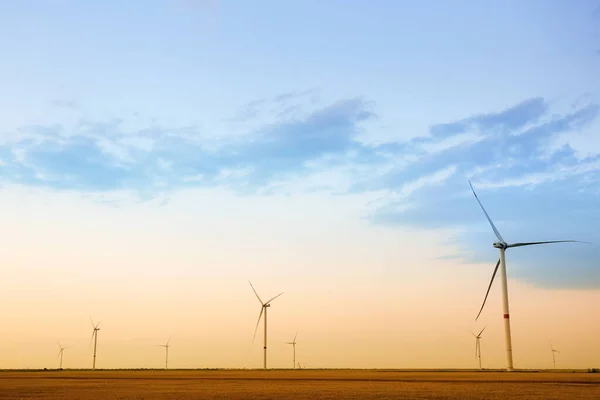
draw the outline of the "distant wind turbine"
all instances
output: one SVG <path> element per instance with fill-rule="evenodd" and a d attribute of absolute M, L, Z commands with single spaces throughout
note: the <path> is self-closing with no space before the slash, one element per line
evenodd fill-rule
<path fill-rule="evenodd" d="M 559 351 L 553 348 L 552 343 L 550 343 L 550 346 L 552 354 L 553 365 L 553 369 L 556 369 L 555 357 L 555 353 L 560 353 Z"/>
<path fill-rule="evenodd" d="M 62 370 L 63 362 L 63 356 L 64 350 L 68 349 L 68 347 L 61 347 L 63 346 L 59 343 L 61 342 L 57 342 L 59 347 L 59 351 L 57 355 L 57 357 L 60 357 L 60 364 L 59 369 Z"/>
<path fill-rule="evenodd" d="M 97 341 L 98 332 L 100 329 L 98 326 L 100 325 L 101 321 L 96 324 L 95 325 L 90 315 L 90 321 L 92 325 L 93 329 L 92 335 L 90 339 L 90 346 L 91 344 L 92 339 L 94 340 L 93 361 L 93 368 L 91 369 L 95 370 L 96 362 Z"/>
<path fill-rule="evenodd" d="M 482 369 L 481 356 L 481 349 L 480 342 L 481 336 L 486 327 L 485 327 L 476 335 L 471 332 L 474 337 L 475 337 L 476 341 L 475 353 L 475 357 L 478 358 L 479 363 L 479 367 L 480 371 Z"/>
<path fill-rule="evenodd" d="M 165 370 L 168 369 L 168 363 L 169 345 L 171 337 L 170 339 L 170 336 L 166 344 L 164 345 L 157 345 L 165 348 L 166 353 L 165 366 Z"/>
<path fill-rule="evenodd" d="M 263 302 L 249 280 L 250 285 L 256 296 L 261 305 L 261 310 L 257 322 L 255 329 L 253 340 L 254 341 L 261 318 L 264 311 L 264 344 L 263 348 L 264 358 L 264 369 L 267 369 L 267 308 L 270 307 L 270 303 L 275 299 L 283 294 L 283 292 L 265 302 Z"/>
<path fill-rule="evenodd" d="M 295 347 L 297 342 L 296 341 L 298 330 L 292 342 L 284 342 L 293 346 L 293 369 L 297 368 L 296 367 L 296 354 Z"/>
<path fill-rule="evenodd" d="M 509 307 L 505 255 L 505 251 L 510 248 L 544 244 L 574 242 L 579 243 L 590 243 L 574 240 L 557 240 L 551 241 L 523 242 L 510 244 L 506 243 L 493 223 L 478 197 L 470 181 L 469 182 L 473 193 L 475 197 L 486 217 L 495 235 L 498 239 L 498 242 L 492 243 L 494 247 L 499 249 L 500 253 L 500 257 L 496 265 L 491 279 L 481 308 L 475 320 L 478 319 L 484 307 L 493 282 L 499 267 L 501 272 L 503 314 L 504 322 L 506 347 L 507 367 L 507 371 L 513 371 L 512 345 L 509 312 Z"/>

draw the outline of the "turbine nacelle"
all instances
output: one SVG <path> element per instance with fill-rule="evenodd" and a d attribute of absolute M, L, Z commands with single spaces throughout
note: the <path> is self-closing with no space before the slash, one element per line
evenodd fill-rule
<path fill-rule="evenodd" d="M 493 243 L 493 245 L 495 248 L 502 249 L 507 249 L 509 245 L 503 242 L 497 242 Z"/>

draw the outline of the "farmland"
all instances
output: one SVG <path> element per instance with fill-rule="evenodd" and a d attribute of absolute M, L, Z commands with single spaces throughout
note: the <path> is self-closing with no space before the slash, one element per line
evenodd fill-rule
<path fill-rule="evenodd" d="M 385 399 L 393 398 L 428 399 L 592 399 L 600 399 L 600 374 L 581 372 L 520 372 L 436 371 L 370 370 L 185 370 L 161 371 L 157 370 L 89 371 L 66 370 L 62 371 L 0 371 L 0 399 L 146 399 L 233 399 L 237 398 L 262 399 Z"/>

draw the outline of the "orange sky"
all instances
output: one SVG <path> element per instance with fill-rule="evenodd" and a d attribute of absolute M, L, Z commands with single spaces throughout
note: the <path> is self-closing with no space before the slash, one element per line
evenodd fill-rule
<path fill-rule="evenodd" d="M 1 292 L 0 368 L 56 368 L 57 339 L 65 346 L 64 368 L 86 368 L 91 366 L 89 314 L 99 321 L 98 368 L 163 367 L 164 349 L 159 346 L 171 335 L 170 367 L 262 367 L 262 324 L 254 344 L 251 339 L 260 307 L 247 281 L 251 280 L 263 299 L 284 291 L 269 310 L 269 367 L 291 366 L 291 346 L 285 345 L 298 330 L 297 361 L 309 367 L 398 368 L 475 367 L 474 340 L 468 331 L 488 326 L 482 338 L 483 367 L 500 368 L 505 366 L 499 282 L 495 284 L 480 322 L 473 323 L 498 253 L 490 246 L 490 265 L 465 265 L 458 261 L 437 259 L 455 250 L 439 244 L 453 232 L 404 230 L 377 227 L 362 219 L 371 199 L 366 196 L 342 197 L 323 194 L 242 198 L 223 190 L 183 191 L 174 194 L 164 206 L 161 199 L 137 204 L 127 193 L 110 195 L 119 201 L 119 208 L 102 202 L 100 197 L 5 186 L 0 196 L 0 216 L 3 222 L 0 267 Z M 512 265 L 508 257 L 508 266 L 515 367 L 520 368 L 551 368 L 550 339 L 560 352 L 557 356 L 557 368 L 596 368 L 600 357 L 600 291 L 546 290 L 510 279 Z"/>

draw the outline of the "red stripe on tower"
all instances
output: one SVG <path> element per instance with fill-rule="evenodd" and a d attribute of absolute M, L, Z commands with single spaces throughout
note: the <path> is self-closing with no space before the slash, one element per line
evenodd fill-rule
<path fill-rule="evenodd" d="M 509 314 L 504 314 L 504 318 L 507 319 L 509 318 Z"/>

